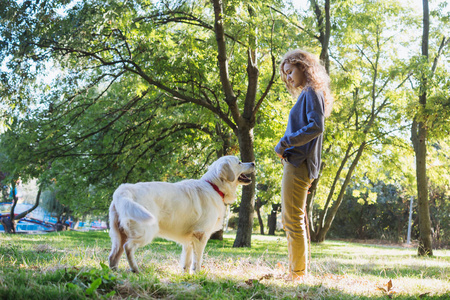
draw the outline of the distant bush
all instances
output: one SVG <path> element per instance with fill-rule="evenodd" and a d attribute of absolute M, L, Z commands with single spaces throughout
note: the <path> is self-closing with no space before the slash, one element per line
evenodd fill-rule
<path fill-rule="evenodd" d="M 392 242 L 406 242 L 408 225 L 410 198 L 401 197 L 401 192 L 395 185 L 386 185 L 381 181 L 363 193 L 354 193 L 355 188 L 348 189 L 341 205 L 328 234 L 327 238 L 377 239 L 386 240 Z M 450 198 L 443 189 L 432 187 L 430 190 L 430 213 L 432 222 L 433 238 L 435 247 L 444 247 L 450 245 Z M 417 211 L 417 200 L 414 198 L 413 208 L 411 238 L 413 240 L 419 238 L 419 223 Z M 372 204 L 369 199 L 369 193 L 376 193 L 378 198 Z"/>

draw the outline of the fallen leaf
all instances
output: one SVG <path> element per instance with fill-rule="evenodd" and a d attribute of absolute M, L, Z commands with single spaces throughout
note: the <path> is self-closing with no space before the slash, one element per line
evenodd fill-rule
<path fill-rule="evenodd" d="M 249 279 L 244 282 L 249 286 L 252 286 L 259 281 L 256 279 Z"/>
<path fill-rule="evenodd" d="M 388 292 L 392 290 L 393 286 L 393 285 L 391 278 L 387 284 L 387 288 Z"/>
<path fill-rule="evenodd" d="M 264 279 L 270 279 L 274 277 L 273 274 L 267 274 L 263 275 L 263 276 L 259 278 L 259 281 L 262 281 Z"/>
<path fill-rule="evenodd" d="M 390 298 L 395 294 L 397 293 L 396 289 L 393 287 L 393 283 L 391 279 L 390 279 L 386 285 L 386 288 L 382 286 L 377 287 L 377 288 L 385 293 Z"/>
<path fill-rule="evenodd" d="M 277 264 L 277 268 L 281 270 L 283 272 L 285 272 L 285 268 L 279 261 Z"/>

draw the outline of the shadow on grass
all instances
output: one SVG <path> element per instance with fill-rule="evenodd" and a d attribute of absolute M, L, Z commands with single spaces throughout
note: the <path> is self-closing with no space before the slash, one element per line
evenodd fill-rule
<path fill-rule="evenodd" d="M 384 294 L 369 296 L 356 295 L 352 293 L 347 293 L 335 288 L 328 288 L 320 284 L 305 284 L 282 286 L 275 283 L 254 280 L 242 281 L 234 279 L 214 278 L 210 279 L 204 271 L 193 275 L 184 275 L 162 274 L 174 279 L 161 281 L 154 274 L 154 267 L 147 267 L 142 274 L 134 274 L 127 272 L 114 272 L 120 279 L 106 290 L 99 287 L 94 294 L 86 294 L 87 289 L 76 283 L 81 271 L 75 268 L 69 269 L 63 269 L 44 273 L 37 279 L 33 271 L 17 269 L 8 273 L 8 284 L 5 289 L 5 285 L 0 286 L 0 299 L 99 299 L 112 292 L 114 293 L 115 299 L 199 299 L 345 299 L 388 299 L 392 298 Z M 424 295 L 419 299 L 449 299 L 450 294 L 438 295 L 440 296 Z M 395 295 L 394 299 L 415 299 L 410 295 Z M 94 268 L 86 268 L 85 273 L 99 274 L 99 270 Z M 87 288 L 93 280 L 85 279 L 84 283 Z"/>
<path fill-rule="evenodd" d="M 2 238 L 0 250 L 0 299 L 81 299 L 87 296 L 84 289 L 77 285 L 75 279 L 80 270 L 71 266 L 57 265 L 53 269 L 51 264 L 73 255 L 75 264 L 84 265 L 82 272 L 92 272 L 96 276 L 102 276 L 99 269 L 92 266 L 99 264 L 95 260 L 106 260 L 110 248 L 110 240 L 107 232 L 79 232 L 71 231 L 34 236 L 24 235 Z M 141 274 L 137 275 L 125 271 L 111 272 L 120 278 L 111 289 L 103 293 L 99 289 L 98 296 L 100 297 L 113 290 L 118 297 L 125 298 L 129 297 L 146 299 L 159 298 L 184 299 L 390 299 L 380 291 L 380 296 L 360 296 L 334 288 L 326 287 L 321 283 L 300 284 L 296 286 L 283 283 L 279 280 L 260 280 L 239 279 L 235 277 L 223 278 L 219 271 L 209 273 L 203 272 L 193 275 L 185 275 L 162 270 L 158 267 L 168 261 L 173 264 L 174 259 L 178 260 L 181 253 L 181 247 L 173 242 L 157 238 L 151 244 L 138 250 L 146 256 L 154 254 L 162 260 L 157 263 L 149 263 L 144 266 Z M 415 249 L 393 249 L 382 247 L 330 241 L 325 243 L 312 245 L 312 264 L 321 264 L 326 273 L 383 279 L 387 278 L 408 277 L 424 279 L 446 278 L 450 272 L 449 265 L 437 266 L 438 258 L 427 258 L 419 259 L 414 255 Z M 206 259 L 216 259 L 219 263 L 225 259 L 236 260 L 246 258 L 253 263 L 263 257 L 271 267 L 278 261 L 286 261 L 287 251 L 284 237 L 260 238 L 253 239 L 251 248 L 233 248 L 233 238 L 227 237 L 222 241 L 210 240 L 205 250 Z M 97 257 L 89 257 L 91 263 L 84 263 L 84 255 L 90 255 L 88 248 L 95 247 L 100 250 Z M 450 293 L 437 296 L 424 296 L 420 299 L 450 299 Z M 409 299 L 418 298 L 411 295 L 395 295 L 394 299 Z M 316 266 L 312 273 L 320 274 L 321 270 Z M 401 260 L 403 264 L 394 264 Z M 422 265 L 414 266 L 419 261 Z M 383 261 L 380 265 L 377 260 Z M 384 261 L 383 256 L 388 256 Z"/>
<path fill-rule="evenodd" d="M 340 299 L 344 300 L 349 299 L 371 299 L 375 300 L 380 299 L 419 299 L 410 295 L 394 294 L 390 296 L 380 291 L 378 295 L 365 296 L 352 293 L 347 293 L 339 289 L 326 287 L 322 284 L 302 284 L 283 286 L 273 282 L 267 282 L 255 280 L 242 281 L 234 279 L 217 278 L 213 279 L 209 278 L 203 271 L 199 274 L 179 276 L 172 280 L 166 280 L 162 282 L 157 281 L 147 285 L 137 292 L 157 298 L 184 299 Z M 449 299 L 450 293 L 442 295 L 421 295 L 420 299 Z M 125 298 L 135 295 L 131 294 L 122 293 L 121 296 Z M 168 277 L 172 278 L 171 274 L 163 274 Z M 132 276 L 140 277 L 133 274 Z"/>

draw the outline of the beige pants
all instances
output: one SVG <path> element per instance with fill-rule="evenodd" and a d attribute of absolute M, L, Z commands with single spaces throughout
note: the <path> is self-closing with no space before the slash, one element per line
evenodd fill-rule
<path fill-rule="evenodd" d="M 308 243 L 305 220 L 307 195 L 308 189 L 313 180 L 309 178 L 306 162 L 301 165 L 297 168 L 287 162 L 282 161 L 284 166 L 282 184 L 282 221 L 287 235 L 289 259 L 289 271 L 294 276 L 302 276 L 307 274 L 308 256 Z"/>

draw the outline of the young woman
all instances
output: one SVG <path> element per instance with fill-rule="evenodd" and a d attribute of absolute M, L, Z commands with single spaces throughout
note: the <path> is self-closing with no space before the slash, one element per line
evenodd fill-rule
<path fill-rule="evenodd" d="M 282 160 L 283 166 L 282 192 L 282 219 L 288 242 L 289 264 L 289 275 L 292 280 L 301 280 L 308 272 L 308 246 L 305 217 L 306 213 L 306 202 L 308 189 L 313 180 L 318 177 L 321 160 L 321 155 L 325 117 L 330 115 L 333 102 L 333 98 L 330 91 L 330 79 L 325 69 L 314 55 L 302 50 L 295 50 L 287 52 L 282 60 L 280 67 L 281 78 L 285 84 L 288 91 L 297 101 L 290 111 L 287 127 L 284 135 L 276 146 L 275 151 Z"/>

